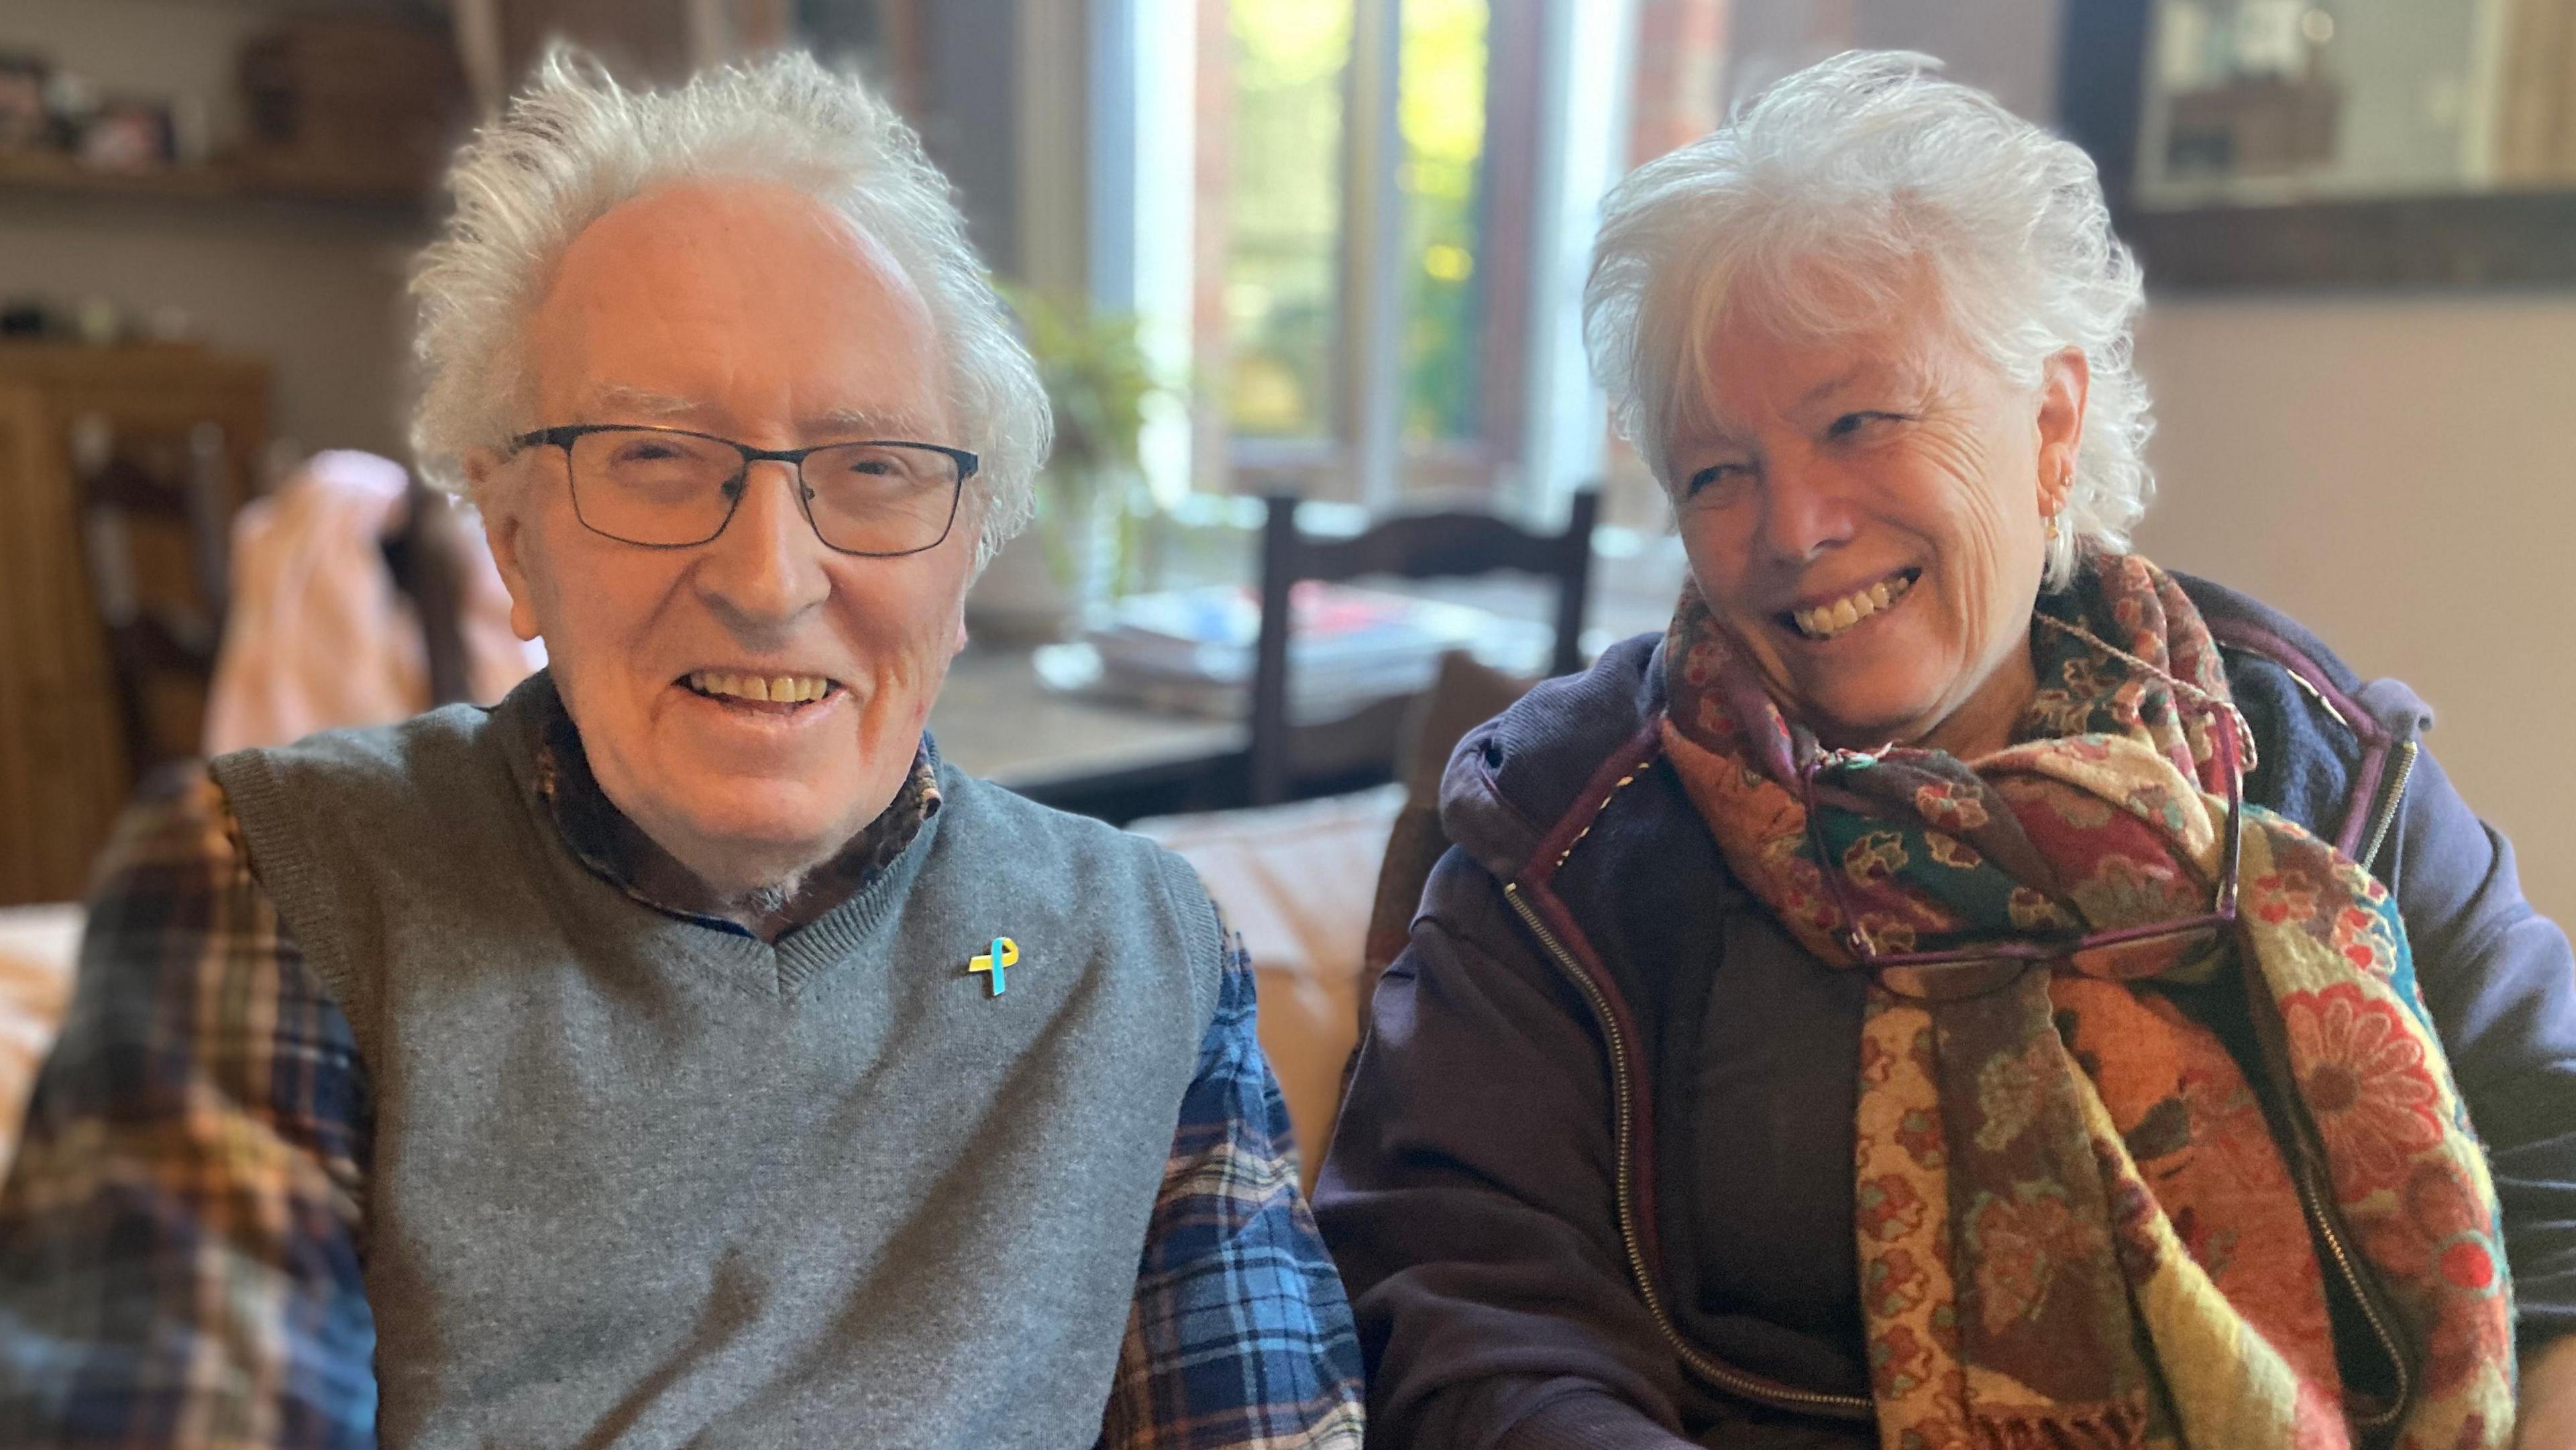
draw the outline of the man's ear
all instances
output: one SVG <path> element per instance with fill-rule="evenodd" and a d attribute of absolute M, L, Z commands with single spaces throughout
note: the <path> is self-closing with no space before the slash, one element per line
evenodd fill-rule
<path fill-rule="evenodd" d="M 523 548 L 526 522 L 522 512 L 526 494 L 502 455 L 489 448 L 475 448 L 463 457 L 470 494 L 479 509 L 488 545 L 511 600 L 510 622 L 514 633 L 524 641 L 536 641 L 540 634 Z"/>
<path fill-rule="evenodd" d="M 2089 384 L 2089 366 L 2083 351 L 2071 346 L 2050 357 L 2044 365 L 2036 419 L 2038 440 L 2037 475 L 2038 499 L 2041 515 L 2053 518 L 2064 509 L 2070 496 L 2082 435 Z"/>

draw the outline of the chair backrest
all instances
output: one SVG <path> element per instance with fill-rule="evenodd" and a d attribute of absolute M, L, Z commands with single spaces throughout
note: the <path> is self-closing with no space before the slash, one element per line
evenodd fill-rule
<path fill-rule="evenodd" d="M 211 420 L 190 426 L 183 437 L 120 437 L 105 416 L 85 415 L 74 423 L 71 442 L 93 598 L 107 634 L 130 767 L 138 781 L 156 762 L 192 752 L 193 731 L 183 745 L 155 731 L 154 702 L 166 681 L 176 681 L 202 696 L 212 677 L 224 614 L 231 487 L 224 432 Z M 191 587 L 182 592 L 146 587 L 144 580 L 164 573 L 142 561 L 150 533 L 184 537 Z"/>
<path fill-rule="evenodd" d="M 463 602 L 457 537 L 458 515 L 448 496 L 425 485 L 415 475 L 407 486 L 403 524 L 383 540 L 382 550 L 397 587 L 412 600 L 424 636 L 430 708 L 468 700 L 472 694 L 469 664 L 462 624 Z"/>
<path fill-rule="evenodd" d="M 1486 513 L 1442 512 L 1393 517 L 1354 537 L 1318 539 L 1301 533 L 1295 521 L 1296 498 L 1268 497 L 1261 558 L 1262 607 L 1250 711 L 1250 791 L 1253 804 L 1270 804 L 1288 799 L 1293 781 L 1289 669 L 1292 585 L 1306 581 L 1336 582 L 1369 575 L 1392 575 L 1410 579 L 1470 576 L 1509 570 L 1554 579 L 1559 586 L 1550 674 L 1569 673 L 1582 666 L 1580 640 L 1587 602 L 1592 535 L 1600 504 L 1597 489 L 1576 492 L 1566 528 L 1554 535 L 1529 532 Z"/>

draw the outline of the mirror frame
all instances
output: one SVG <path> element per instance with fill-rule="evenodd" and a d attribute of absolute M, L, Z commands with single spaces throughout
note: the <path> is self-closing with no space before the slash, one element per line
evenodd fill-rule
<path fill-rule="evenodd" d="M 2065 6 L 2059 85 L 2060 130 L 2095 158 L 2116 228 L 2144 265 L 2150 286 L 2161 289 L 2355 289 L 2542 285 L 2576 281 L 2576 189 L 2473 192 L 2287 204 L 2148 209 L 2131 204 L 2153 0 L 2078 0 Z"/>

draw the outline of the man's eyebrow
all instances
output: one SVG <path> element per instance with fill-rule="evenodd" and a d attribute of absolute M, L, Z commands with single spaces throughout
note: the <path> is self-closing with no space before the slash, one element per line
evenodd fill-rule
<path fill-rule="evenodd" d="M 631 421 L 689 425 L 712 429 L 725 421 L 723 410 L 699 400 L 612 383 L 586 394 L 586 409 L 605 416 L 594 421 Z M 799 419 L 796 427 L 805 437 L 911 438 L 928 425 L 915 414 L 863 408 L 835 408 Z"/>
<path fill-rule="evenodd" d="M 709 421 L 714 411 L 705 404 L 685 398 L 622 385 L 607 385 L 585 394 L 588 408 L 616 416 L 620 419 L 635 418 L 654 421 Z"/>
<path fill-rule="evenodd" d="M 842 408 L 829 410 L 800 419 L 798 427 L 809 436 L 836 435 L 862 438 L 895 439 L 917 439 L 927 424 L 919 416 L 904 412 L 891 412 L 862 408 Z"/>

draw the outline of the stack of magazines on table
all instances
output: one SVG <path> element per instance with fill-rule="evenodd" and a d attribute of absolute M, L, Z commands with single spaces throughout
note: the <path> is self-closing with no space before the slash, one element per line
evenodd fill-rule
<path fill-rule="evenodd" d="M 1462 649 L 1497 669 L 1526 676 L 1542 673 L 1552 636 L 1549 626 L 1468 605 L 1360 587 L 1307 581 L 1292 586 L 1289 672 L 1292 719 L 1304 724 L 1345 718 L 1377 700 L 1416 692 L 1430 685 L 1443 653 Z M 1107 617 L 1078 641 L 1040 648 L 1035 659 L 1040 679 L 1052 689 L 1111 697 L 1155 708 L 1222 718 L 1240 717 L 1246 708 L 1261 622 L 1259 595 L 1247 586 L 1215 585 L 1131 596 L 1111 604 Z"/>

